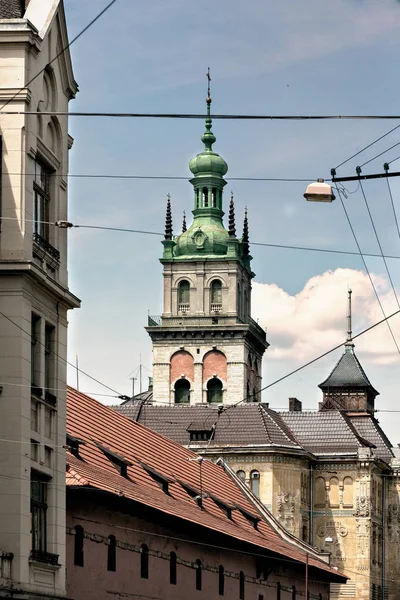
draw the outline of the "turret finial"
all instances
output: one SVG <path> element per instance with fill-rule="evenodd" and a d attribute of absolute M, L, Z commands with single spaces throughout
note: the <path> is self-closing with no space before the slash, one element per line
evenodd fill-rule
<path fill-rule="evenodd" d="M 351 350 L 354 348 L 354 344 L 352 340 L 352 312 L 351 301 L 352 291 L 350 288 L 348 291 L 348 305 L 347 326 L 347 338 L 345 346 L 346 350 L 347 351 Z"/>
<path fill-rule="evenodd" d="M 211 102 L 212 104 L 210 85 L 211 79 L 209 66 L 206 75 L 208 81 L 206 102 L 207 106 L 207 115 L 205 123 L 206 130 L 201 139 L 205 145 L 205 152 L 212 152 L 212 144 L 215 143 L 216 139 L 215 135 L 211 131 L 212 124 L 211 113 Z"/>
<path fill-rule="evenodd" d="M 236 238 L 235 220 L 234 201 L 234 197 L 233 192 L 232 190 L 229 208 L 229 226 L 228 230 L 230 238 Z"/>
<path fill-rule="evenodd" d="M 183 211 L 183 216 L 182 229 L 182 233 L 186 232 L 187 230 L 186 217 L 186 213 L 187 212 Z"/>
<path fill-rule="evenodd" d="M 167 195 L 166 220 L 165 223 L 165 237 L 164 235 L 165 240 L 172 240 L 172 235 L 173 231 L 172 224 L 171 203 L 171 197 L 169 193 Z"/>
<path fill-rule="evenodd" d="M 246 206 L 245 212 L 243 230 L 242 242 L 243 246 L 243 256 L 248 256 L 249 254 L 249 236 L 248 219 L 247 208 Z"/>

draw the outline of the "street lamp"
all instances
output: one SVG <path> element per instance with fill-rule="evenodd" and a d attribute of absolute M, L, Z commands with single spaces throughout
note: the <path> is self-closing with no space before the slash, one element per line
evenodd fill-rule
<path fill-rule="evenodd" d="M 335 198 L 335 197 L 332 191 L 332 186 L 324 182 L 325 179 L 319 178 L 316 182 L 309 184 L 304 195 L 307 201 L 320 202 L 332 202 Z"/>

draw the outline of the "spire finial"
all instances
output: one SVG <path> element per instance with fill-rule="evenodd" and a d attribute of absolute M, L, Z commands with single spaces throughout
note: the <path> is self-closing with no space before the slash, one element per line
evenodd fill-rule
<path fill-rule="evenodd" d="M 183 211 L 183 216 L 182 229 L 182 233 L 186 232 L 187 230 L 186 217 L 186 213 L 187 212 Z"/>
<path fill-rule="evenodd" d="M 347 326 L 347 340 L 345 346 L 345 348 L 350 350 L 355 347 L 352 341 L 352 316 L 351 301 L 352 291 L 350 288 L 348 291 L 348 305 Z"/>
<path fill-rule="evenodd" d="M 205 145 L 205 152 L 212 152 L 212 144 L 216 142 L 216 138 L 211 130 L 212 125 L 211 112 L 211 102 L 212 104 L 210 84 L 211 81 L 210 70 L 209 66 L 206 74 L 207 80 L 207 96 L 206 100 L 207 108 L 207 116 L 205 122 L 205 126 L 206 130 L 201 139 Z"/>
<path fill-rule="evenodd" d="M 173 231 L 172 226 L 171 202 L 171 197 L 169 193 L 167 195 L 166 220 L 165 223 L 165 237 L 164 235 L 165 240 L 172 240 L 172 235 Z"/>
<path fill-rule="evenodd" d="M 206 75 L 208 82 L 207 96 L 207 100 L 206 101 L 208 105 L 210 105 L 212 101 L 211 96 L 210 86 L 211 80 L 210 72 L 210 68 L 209 66 Z"/>
<path fill-rule="evenodd" d="M 229 208 L 229 227 L 228 231 L 230 237 L 234 238 L 236 237 L 235 220 L 234 202 L 234 198 L 233 191 L 231 191 L 231 196 Z"/>
<path fill-rule="evenodd" d="M 249 236 L 248 221 L 248 217 L 247 208 L 246 206 L 245 211 L 242 240 L 243 248 L 243 256 L 248 256 L 249 254 Z"/>

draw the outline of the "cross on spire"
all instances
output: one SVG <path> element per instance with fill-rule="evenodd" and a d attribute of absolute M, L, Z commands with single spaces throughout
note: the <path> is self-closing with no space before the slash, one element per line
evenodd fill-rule
<path fill-rule="evenodd" d="M 211 79 L 210 72 L 210 68 L 209 66 L 206 75 L 208 81 L 207 96 L 207 103 L 210 104 L 211 102 L 211 94 L 210 87 Z"/>

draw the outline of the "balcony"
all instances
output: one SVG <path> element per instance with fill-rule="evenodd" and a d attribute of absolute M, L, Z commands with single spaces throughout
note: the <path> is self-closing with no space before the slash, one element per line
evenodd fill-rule
<path fill-rule="evenodd" d="M 245 322 L 236 316 L 226 315 L 220 315 L 215 310 L 215 316 L 196 316 L 182 312 L 181 316 L 163 317 L 159 315 L 155 316 L 148 316 L 148 327 L 195 327 L 204 328 L 217 325 L 224 326 L 247 325 L 252 333 L 263 343 L 266 344 L 266 332 L 260 325 L 249 316 Z"/>
<path fill-rule="evenodd" d="M 37 550 L 32 550 L 30 554 L 30 560 L 35 562 L 39 562 L 55 566 L 59 565 L 58 561 L 59 555 L 43 551 Z"/>
<path fill-rule="evenodd" d="M 55 270 L 59 268 L 60 262 L 60 252 L 55 248 L 43 237 L 37 233 L 33 233 L 33 255 L 39 259 L 47 264 L 50 269 Z"/>

